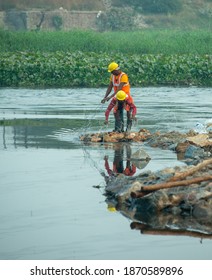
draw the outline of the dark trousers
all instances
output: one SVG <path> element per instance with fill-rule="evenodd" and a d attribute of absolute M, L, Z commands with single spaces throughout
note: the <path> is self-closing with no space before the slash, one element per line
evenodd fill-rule
<path fill-rule="evenodd" d="M 124 120 L 123 111 L 125 111 L 121 108 L 116 111 L 116 113 L 114 113 L 115 121 L 115 131 L 120 132 L 124 132 Z M 131 113 L 130 111 L 127 111 L 127 126 L 126 131 L 130 131 L 132 126 Z"/>

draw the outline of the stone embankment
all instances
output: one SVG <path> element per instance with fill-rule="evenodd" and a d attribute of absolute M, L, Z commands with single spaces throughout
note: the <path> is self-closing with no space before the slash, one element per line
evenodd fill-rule
<path fill-rule="evenodd" d="M 48 11 L 35 9 L 27 11 L 12 10 L 4 11 L 0 11 L 0 28 L 12 30 L 27 30 L 31 31 L 35 30 L 48 30 L 50 31 L 62 29 L 62 30 L 81 29 L 92 29 L 96 30 L 97 28 L 96 22 L 98 11 L 69 11 L 65 9 L 61 8 L 57 10 Z"/>

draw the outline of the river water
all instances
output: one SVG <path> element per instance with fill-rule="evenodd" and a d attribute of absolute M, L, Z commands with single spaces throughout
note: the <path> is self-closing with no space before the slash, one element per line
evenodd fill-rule
<path fill-rule="evenodd" d="M 115 148 L 112 144 L 105 144 L 83 145 L 79 139 L 80 135 L 92 132 L 112 130 L 114 125 L 113 115 L 111 113 L 109 127 L 104 125 L 104 112 L 107 105 L 100 103 L 106 89 L 85 89 L 0 89 L 0 96 L 0 245 L 0 259 L 18 259 L 22 260 L 31 259 L 69 259 L 74 260 L 109 259 L 212 259 L 212 240 L 181 236 L 142 235 L 140 231 L 132 230 L 130 226 L 131 220 L 120 213 L 108 211 L 104 193 L 105 180 L 102 174 L 106 174 L 104 158 L 108 157 L 109 165 L 112 166 Z M 132 88 L 132 94 L 138 109 L 137 121 L 132 130 L 138 131 L 141 127 L 154 132 L 159 130 L 163 132 L 175 130 L 185 132 L 193 128 L 197 122 L 203 123 L 212 117 L 212 90 L 208 88 L 169 88 Z M 137 168 L 135 174 L 148 170 L 156 171 L 167 167 L 185 164 L 177 160 L 176 155 L 170 151 L 151 148 L 141 144 L 131 144 L 132 153 L 142 147 L 150 155 L 151 160 L 147 166 L 142 169 Z"/>

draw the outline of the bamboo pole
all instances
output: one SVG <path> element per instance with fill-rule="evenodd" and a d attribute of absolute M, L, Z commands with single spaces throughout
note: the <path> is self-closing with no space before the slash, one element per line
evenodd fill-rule
<path fill-rule="evenodd" d="M 204 181 L 208 181 L 212 180 L 212 175 L 205 175 L 207 176 L 202 177 L 204 176 L 193 178 L 191 179 L 174 182 L 168 182 L 151 185 L 141 187 L 141 192 L 144 191 L 149 191 L 147 192 L 155 191 L 160 189 L 171 188 L 179 186 L 187 186 L 192 184 L 196 184 Z M 139 193 L 138 192 L 137 197 L 139 197 Z M 142 195 L 143 197 L 143 194 Z"/>
<path fill-rule="evenodd" d="M 148 194 L 152 192 L 142 191 L 144 192 L 140 191 L 133 191 L 135 192 L 131 192 L 130 194 L 132 198 L 138 198 L 139 197 L 140 198 L 147 195 Z"/>
<path fill-rule="evenodd" d="M 192 231 L 179 229 L 157 229 L 149 228 L 148 225 L 145 229 L 145 225 L 137 223 L 138 222 L 134 222 L 130 225 L 131 229 L 141 230 L 141 234 L 155 235 L 159 235 L 178 236 L 187 236 L 199 238 L 203 238 L 212 239 L 212 234 L 210 233 L 204 233 Z"/>
<path fill-rule="evenodd" d="M 183 172 L 179 172 L 175 174 L 176 175 L 172 177 L 166 182 L 173 182 L 181 180 L 187 177 L 188 176 L 189 176 L 202 169 L 210 164 L 212 164 L 212 158 L 205 160 L 197 165 L 193 167 L 192 167 L 187 170 Z"/>

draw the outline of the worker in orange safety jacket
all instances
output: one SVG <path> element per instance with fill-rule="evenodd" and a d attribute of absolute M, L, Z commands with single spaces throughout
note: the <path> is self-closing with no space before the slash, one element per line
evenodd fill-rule
<path fill-rule="evenodd" d="M 130 95 L 130 85 L 129 80 L 127 74 L 121 71 L 119 65 L 115 62 L 113 62 L 109 64 L 108 68 L 108 72 L 112 73 L 111 74 L 110 78 L 110 82 L 105 94 L 104 98 L 101 101 L 101 103 L 104 103 L 114 97 L 119 90 L 123 90 L 129 97 Z M 114 89 L 114 93 L 113 94 L 109 96 L 110 92 L 111 94 L 112 89 Z M 133 98 L 131 101 L 133 102 Z"/>
<path fill-rule="evenodd" d="M 108 120 L 110 112 L 114 107 L 115 127 L 114 131 L 119 132 L 124 132 L 124 122 L 123 111 L 126 110 L 127 112 L 127 124 L 126 131 L 131 131 L 132 121 L 134 119 L 137 112 L 137 108 L 131 100 L 130 96 L 129 96 L 123 91 L 121 90 L 117 92 L 117 94 L 113 98 L 107 108 L 105 112 L 105 124 L 108 124 Z"/>

